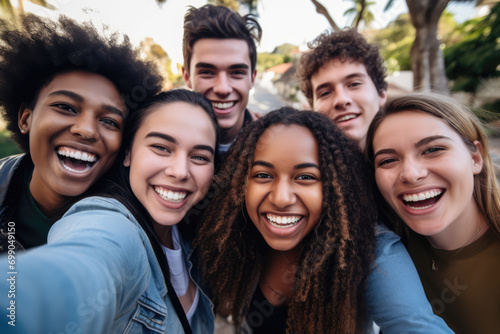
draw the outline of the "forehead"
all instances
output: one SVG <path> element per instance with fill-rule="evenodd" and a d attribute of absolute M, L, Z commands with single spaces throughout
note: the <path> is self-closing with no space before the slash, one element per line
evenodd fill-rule
<path fill-rule="evenodd" d="M 223 68 L 236 64 L 246 64 L 250 67 L 250 58 L 248 45 L 245 40 L 237 39 L 219 39 L 210 38 L 206 39 L 201 39 L 195 42 L 193 46 L 191 60 L 191 67 L 196 66 L 200 63 L 204 63 Z"/>
<path fill-rule="evenodd" d="M 295 124 L 287 126 L 279 124 L 271 126 L 262 134 L 257 143 L 254 160 L 264 157 L 269 160 L 290 161 L 298 160 L 319 162 L 319 157 L 318 146 L 315 138 L 309 129 Z"/>
<path fill-rule="evenodd" d="M 315 72 L 311 77 L 311 82 L 313 89 L 319 85 L 323 84 L 327 82 L 333 82 L 340 81 L 352 75 L 356 74 L 360 74 L 366 77 L 371 79 L 368 74 L 366 67 L 363 63 L 346 59 L 348 60 L 342 61 L 337 58 L 328 61 Z"/>
<path fill-rule="evenodd" d="M 188 137 L 196 138 L 203 137 L 210 137 L 206 140 L 215 141 L 215 129 L 212 121 L 208 114 L 200 107 L 186 102 L 171 102 L 161 104 L 157 106 L 146 116 L 139 129 L 140 132 L 146 133 L 154 131 L 163 133 L 167 132 L 170 133 L 187 134 Z"/>
<path fill-rule="evenodd" d="M 462 142 L 461 137 L 442 119 L 422 111 L 412 110 L 404 110 L 387 116 L 380 124 L 374 135 L 374 146 L 378 143 L 389 141 L 396 143 L 404 140 L 415 141 L 427 137 L 443 135 L 453 139 L 457 142 Z"/>

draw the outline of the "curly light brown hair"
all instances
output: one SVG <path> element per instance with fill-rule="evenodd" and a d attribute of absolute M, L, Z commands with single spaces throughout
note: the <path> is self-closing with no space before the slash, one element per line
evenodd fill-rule
<path fill-rule="evenodd" d="M 328 333 L 334 328 L 340 333 L 360 332 L 366 324 L 363 308 L 365 285 L 374 256 L 375 235 L 373 230 L 377 220 L 377 212 L 372 192 L 373 188 L 366 162 L 356 143 L 346 137 L 328 117 L 311 111 L 299 111 L 289 107 L 283 107 L 248 125 L 230 149 L 228 158 L 213 183 L 211 192 L 213 199 L 208 208 L 197 238 L 194 243 L 199 252 L 202 272 L 212 291 L 218 312 L 223 315 L 232 315 L 239 327 L 246 316 L 256 286 L 262 274 L 266 256 L 270 249 L 250 219 L 245 207 L 246 186 L 257 143 L 262 134 L 271 126 L 278 124 L 288 126 L 293 124 L 305 127 L 311 131 L 318 144 L 323 195 L 321 215 L 315 228 L 302 240 L 302 248 L 297 270 L 294 277 L 293 296 L 286 301 L 288 310 L 287 333 Z"/>
<path fill-rule="evenodd" d="M 378 46 L 373 44 L 369 44 L 363 36 L 355 28 L 347 28 L 343 30 L 332 32 L 326 32 L 320 35 L 307 46 L 312 49 L 303 54 L 300 59 L 298 70 L 298 75 L 300 82 L 301 89 L 308 100 L 311 107 L 313 106 L 313 92 L 311 82 L 311 77 L 330 61 L 334 59 L 338 59 L 342 62 L 351 61 L 358 62 L 364 65 L 380 96 L 387 88 L 387 83 L 385 82 L 386 72 L 383 59 L 380 55 Z"/>

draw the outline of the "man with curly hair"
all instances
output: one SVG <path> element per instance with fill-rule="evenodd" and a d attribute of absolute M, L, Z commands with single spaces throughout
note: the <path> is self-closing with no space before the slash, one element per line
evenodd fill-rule
<path fill-rule="evenodd" d="M 128 38 L 115 34 L 103 37 L 91 24 L 80 24 L 66 17 L 62 17 L 56 22 L 33 15 L 28 15 L 22 18 L 21 28 L 12 27 L 9 21 L 0 20 L 0 104 L 2 115 L 13 138 L 25 153 L 0 159 L 0 252 L 9 250 L 13 247 L 30 248 L 46 243 L 49 229 L 75 197 L 82 195 L 112 166 L 118 154 L 126 118 L 144 101 L 160 91 L 163 79 L 157 73 L 157 68 L 151 63 L 140 59 L 139 51 L 132 48 Z"/>
<path fill-rule="evenodd" d="M 260 41 L 262 30 L 252 13 L 241 17 L 237 12 L 223 6 L 206 5 L 199 8 L 190 7 L 185 16 L 184 21 L 183 49 L 184 63 L 182 70 L 184 79 L 188 87 L 201 93 L 211 101 L 222 131 L 221 141 L 219 145 L 219 152 L 223 154 L 227 151 L 240 132 L 244 125 L 252 121 L 252 116 L 247 107 L 250 91 L 253 87 L 256 74 L 256 62 L 257 58 L 256 43 Z"/>
<path fill-rule="evenodd" d="M 366 134 L 369 126 L 377 111 L 385 104 L 387 85 L 385 81 L 386 72 L 377 46 L 368 43 L 362 35 L 354 29 L 346 29 L 341 31 L 321 34 L 308 46 L 312 49 L 301 57 L 298 71 L 302 90 L 314 110 L 327 115 L 349 136 L 358 142 L 361 149 L 365 148 Z"/>

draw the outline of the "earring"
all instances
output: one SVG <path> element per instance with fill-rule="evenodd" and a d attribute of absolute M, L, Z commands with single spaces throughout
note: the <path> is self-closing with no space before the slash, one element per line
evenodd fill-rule
<path fill-rule="evenodd" d="M 20 129 L 21 133 L 25 134 L 23 133 L 25 133 L 25 129 L 21 129 L 21 131 Z"/>

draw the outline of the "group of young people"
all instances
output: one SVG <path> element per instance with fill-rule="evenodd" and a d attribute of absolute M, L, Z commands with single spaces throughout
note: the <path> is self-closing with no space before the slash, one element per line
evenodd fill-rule
<path fill-rule="evenodd" d="M 385 70 L 378 50 L 353 29 L 321 34 L 299 61 L 300 85 L 314 112 L 283 107 L 256 119 L 246 107 L 256 75 L 256 44 L 263 33 L 254 15 L 241 16 L 223 6 L 189 7 L 184 19 L 183 76 L 189 89 L 160 90 L 162 82 L 152 63 L 142 60 L 123 35 L 101 36 L 93 26 L 62 17 L 57 23 L 31 15 L 24 17 L 21 31 L 1 22 L 0 100 L 9 131 L 25 153 L 0 160 L 0 206 L 1 240 L 0 307 L 8 314 L 0 324 L 1 332 L 38 333 L 63 332 L 96 333 L 208 333 L 225 331 L 251 333 L 369 333 L 376 323 L 384 333 L 496 333 L 500 327 L 500 271 L 496 266 L 500 253 L 500 197 L 487 140 L 477 118 L 466 108 L 450 98 L 431 93 L 414 93 L 387 99 Z"/>

